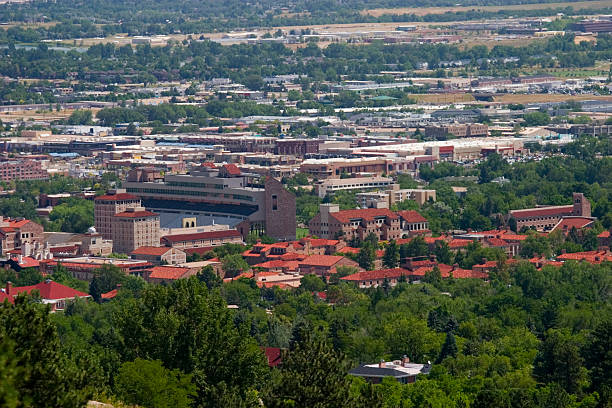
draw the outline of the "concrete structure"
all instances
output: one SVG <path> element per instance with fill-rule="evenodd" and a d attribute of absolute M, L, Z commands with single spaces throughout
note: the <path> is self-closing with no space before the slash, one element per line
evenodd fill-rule
<path fill-rule="evenodd" d="M 128 254 L 140 247 L 153 246 L 160 246 L 160 219 L 158 214 L 148 211 L 143 207 L 133 207 L 115 215 L 111 222 L 111 229 L 113 240 L 114 251 L 120 253 L 124 253 Z"/>
<path fill-rule="evenodd" d="M 94 201 L 94 223 L 96 231 L 101 234 L 104 239 L 112 239 L 112 232 L 111 227 L 113 218 L 116 214 L 124 212 L 129 208 L 139 207 L 141 204 L 141 200 L 136 196 L 126 193 L 125 189 L 118 189 L 114 190 L 111 190 L 104 195 L 96 197 Z"/>
<path fill-rule="evenodd" d="M 523 227 L 534 228 L 541 231 L 548 231 L 553 229 L 559 222 L 562 218 L 571 216 L 586 217 L 591 217 L 591 208 L 589 200 L 581 193 L 573 193 L 573 204 L 564 206 L 545 206 L 528 209 L 510 211 L 510 218 L 516 222 L 516 230 L 520 231 Z"/>
<path fill-rule="evenodd" d="M 216 223 L 227 224 L 237 229 L 245 239 L 250 233 L 265 234 L 280 240 L 295 240 L 296 223 L 294 195 L 286 190 L 278 180 L 268 177 L 262 187 L 259 183 L 259 178 L 243 173 L 234 165 L 226 165 L 219 168 L 213 165 L 200 167 L 185 175 L 165 175 L 163 182 L 153 182 L 141 181 L 131 172 L 125 185 L 128 192 L 141 198 L 145 207 L 160 214 L 162 227 L 178 227 L 185 216 L 196 217 L 198 226 Z"/>
<path fill-rule="evenodd" d="M 390 188 L 384 191 L 365 193 L 358 193 L 356 196 L 357 205 L 361 208 L 390 208 L 395 204 L 407 200 L 415 201 L 420 205 L 422 205 L 429 201 L 436 201 L 436 190 L 416 189 L 400 189 L 398 184 L 392 184 Z"/>
<path fill-rule="evenodd" d="M 385 177 L 359 177 L 355 178 L 327 179 L 316 182 L 314 186 L 316 193 L 321 199 L 327 195 L 333 195 L 334 192 L 342 190 L 354 190 L 377 189 L 382 189 L 389 186 L 393 183 L 393 179 Z"/>
<path fill-rule="evenodd" d="M 388 240 L 401 238 L 402 233 L 399 216 L 387 209 L 339 210 L 339 206 L 335 204 L 321 204 L 319 213 L 309 222 L 309 229 L 310 233 L 321 238 L 330 239 L 338 239 L 349 240 L 356 237 L 364 239 L 371 233 L 375 234 L 379 240 Z"/>

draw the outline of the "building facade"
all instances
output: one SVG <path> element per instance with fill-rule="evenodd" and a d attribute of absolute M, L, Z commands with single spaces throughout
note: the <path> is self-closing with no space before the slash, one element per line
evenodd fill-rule
<path fill-rule="evenodd" d="M 111 228 L 114 251 L 118 253 L 124 253 L 128 254 L 140 247 L 153 246 L 160 246 L 160 219 L 158 214 L 148 211 L 143 207 L 134 207 L 113 216 L 111 223 Z"/>
<path fill-rule="evenodd" d="M 104 239 L 112 239 L 112 232 L 111 227 L 113 218 L 116 214 L 124 212 L 129 208 L 141 207 L 141 200 L 136 196 L 131 194 L 127 194 L 124 189 L 119 189 L 115 190 L 111 190 L 106 194 L 95 198 L 94 203 L 94 223 L 97 232 L 101 234 Z"/>
<path fill-rule="evenodd" d="M 47 179 L 48 175 L 47 170 L 43 169 L 40 161 L 32 160 L 11 160 L 0 162 L 0 181 L 25 180 L 34 180 Z"/>
<path fill-rule="evenodd" d="M 562 218 L 572 216 L 587 217 L 591 217 L 591 206 L 589 200 L 581 193 L 573 193 L 573 204 L 564 206 L 546 206 L 520 210 L 514 210 L 510 211 L 510 220 L 516 222 L 516 231 L 520 231 L 523 227 L 532 228 L 542 231 L 548 231 L 553 229 Z"/>
<path fill-rule="evenodd" d="M 364 240 L 368 235 L 372 233 L 380 240 L 389 240 L 401 238 L 402 234 L 400 219 L 396 214 L 387 209 L 376 209 L 346 210 L 340 211 L 338 205 L 334 204 L 321 204 L 320 211 L 309 223 L 309 229 L 310 233 L 324 239 L 338 239 L 349 240 L 357 237 Z"/>

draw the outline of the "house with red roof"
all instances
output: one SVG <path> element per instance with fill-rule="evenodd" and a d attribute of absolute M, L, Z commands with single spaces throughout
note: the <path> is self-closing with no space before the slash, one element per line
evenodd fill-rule
<path fill-rule="evenodd" d="M 400 223 L 402 231 L 402 238 L 406 238 L 417 235 L 424 235 L 430 233 L 429 226 L 427 219 L 425 218 L 416 211 L 412 210 L 408 210 L 404 211 L 399 211 L 396 213 L 400 218 Z"/>
<path fill-rule="evenodd" d="M 598 246 L 601 248 L 606 248 L 610 249 L 612 245 L 612 234 L 610 230 L 607 230 L 602 232 L 597 236 L 598 242 Z"/>
<path fill-rule="evenodd" d="M 76 290 L 51 280 L 47 280 L 35 285 L 20 287 L 13 287 L 9 281 L 0 292 L 0 302 L 7 301 L 13 303 L 15 297 L 22 293 L 26 293 L 31 294 L 37 291 L 42 299 L 42 303 L 50 305 L 52 312 L 64 310 L 68 303 L 72 301 L 76 298 L 89 299 L 91 295 Z"/>
<path fill-rule="evenodd" d="M 388 209 L 380 208 L 374 208 L 351 210 L 340 210 L 338 204 L 320 204 L 320 211 L 309 223 L 309 228 L 310 234 L 327 239 L 342 239 L 346 241 L 357 237 L 364 240 L 369 234 L 373 234 L 380 240 L 396 240 L 402 237 L 402 230 L 399 216 Z"/>
<path fill-rule="evenodd" d="M 185 252 L 177 248 L 171 247 L 165 247 L 143 246 L 132 251 L 130 255 L 132 259 L 144 260 L 156 265 L 167 264 L 171 265 L 185 263 L 187 256 Z"/>
<path fill-rule="evenodd" d="M 556 261 L 585 261 L 592 264 L 599 264 L 605 261 L 612 262 L 612 254 L 607 250 L 603 250 L 601 251 L 588 251 L 573 253 L 564 253 L 556 257 Z"/>
<path fill-rule="evenodd" d="M 328 276 L 337 272 L 337 268 L 341 266 L 348 266 L 360 269 L 358 263 L 346 257 L 333 255 L 310 255 L 298 263 L 299 267 L 299 271 L 301 275 L 314 274 L 320 276 Z"/>
<path fill-rule="evenodd" d="M 394 268 L 392 269 L 387 269 L 358 272 L 354 274 L 340 278 L 341 280 L 355 283 L 360 288 L 377 287 L 383 285 L 386 281 L 390 286 L 394 286 L 403 279 L 410 280 L 411 271 L 403 268 Z"/>
<path fill-rule="evenodd" d="M 179 279 L 188 278 L 197 274 L 197 270 L 190 268 L 174 266 L 155 266 L 149 270 L 151 271 L 145 275 L 145 281 L 152 283 L 170 283 L 174 282 Z"/>

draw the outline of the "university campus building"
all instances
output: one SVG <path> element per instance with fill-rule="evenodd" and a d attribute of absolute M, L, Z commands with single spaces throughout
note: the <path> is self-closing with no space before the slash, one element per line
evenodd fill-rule
<path fill-rule="evenodd" d="M 131 171 L 124 185 L 128 193 L 142 199 L 142 205 L 150 211 L 160 214 L 161 228 L 171 228 L 181 226 L 184 217 L 195 217 L 198 225 L 225 224 L 239 231 L 245 239 L 250 233 L 264 234 L 280 240 L 294 240 L 296 231 L 296 211 L 295 196 L 286 190 L 278 180 L 268 177 L 262 186 L 258 175 L 242 173 L 236 165 L 228 164 L 218 167 L 211 163 L 206 163 L 187 174 L 175 175 L 166 175 L 160 180 L 151 181 L 143 180 L 138 171 Z"/>

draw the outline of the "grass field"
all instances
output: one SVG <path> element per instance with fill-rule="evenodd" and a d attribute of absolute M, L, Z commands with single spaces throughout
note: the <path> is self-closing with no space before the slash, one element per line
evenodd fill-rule
<path fill-rule="evenodd" d="M 422 16 L 429 14 L 442 14 L 448 12 L 452 12 L 476 10 L 488 11 L 511 10 L 528 10 L 552 8 L 566 7 L 570 6 L 576 9 L 597 9 L 612 6 L 610 0 L 597 0 L 593 1 L 564 2 L 552 3 L 521 4 L 502 6 L 466 6 L 444 7 L 422 7 L 416 8 L 412 7 L 398 8 L 385 8 L 364 10 L 361 14 L 368 14 L 376 17 L 387 14 L 413 14 Z"/>

